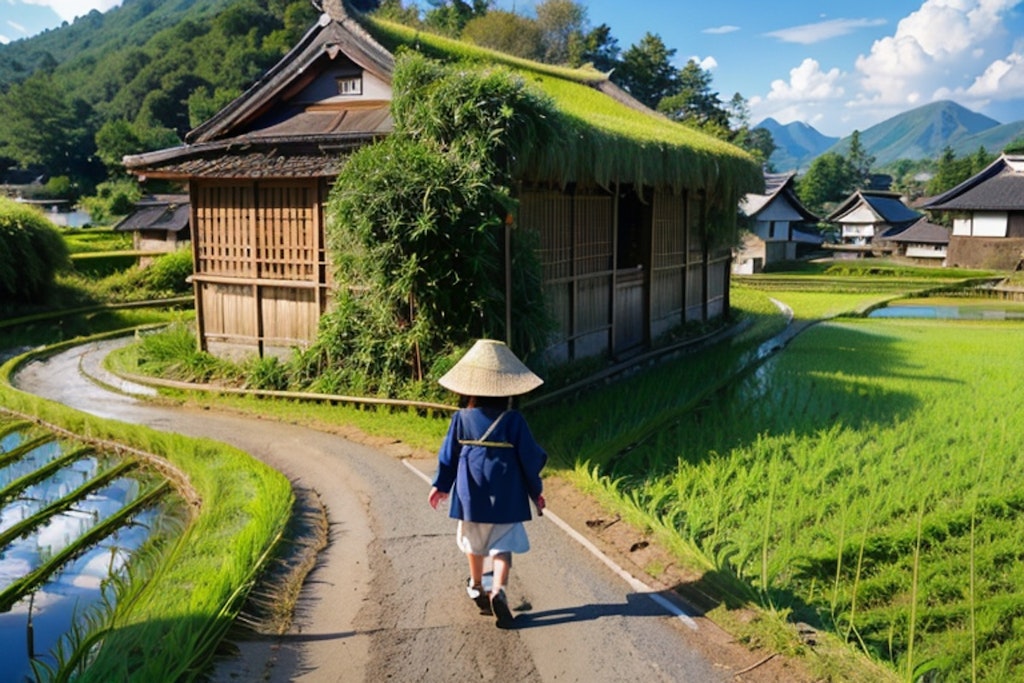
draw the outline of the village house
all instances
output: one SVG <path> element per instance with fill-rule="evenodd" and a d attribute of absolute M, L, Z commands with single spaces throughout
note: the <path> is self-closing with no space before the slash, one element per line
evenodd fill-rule
<path fill-rule="evenodd" d="M 1004 154 L 985 169 L 952 189 L 930 200 L 924 207 L 931 211 L 948 212 L 953 214 L 953 230 L 950 238 L 947 262 L 950 266 L 1005 270 L 1019 270 L 1024 268 L 1024 156 Z"/>
<path fill-rule="evenodd" d="M 895 246 L 888 241 L 921 219 L 921 214 L 907 207 L 897 192 L 860 189 L 854 192 L 835 209 L 825 220 L 838 226 L 838 245 L 841 250 L 869 254 L 881 255 L 894 252 Z"/>
<path fill-rule="evenodd" d="M 902 231 L 888 237 L 888 241 L 893 247 L 893 256 L 922 265 L 932 265 L 945 266 L 950 234 L 949 229 L 931 222 L 923 217 Z"/>
<path fill-rule="evenodd" d="M 603 145 L 580 151 L 579 159 L 550 159 L 532 164 L 511 190 L 519 203 L 515 228 L 538 233 L 546 302 L 558 326 L 545 354 L 555 362 L 597 355 L 619 356 L 649 347 L 658 336 L 687 321 L 722 317 L 728 310 L 730 247 L 735 231 L 735 208 L 742 194 L 760 189 L 760 171 L 752 158 L 737 148 L 652 113 L 593 69 L 567 70 L 511 58 L 352 13 L 338 0 L 327 1 L 322 16 L 291 51 L 236 100 L 187 135 L 182 146 L 125 158 L 126 167 L 141 178 L 175 179 L 188 185 L 198 334 L 201 347 L 219 355 L 281 354 L 314 341 L 320 318 L 332 301 L 332 261 L 324 239 L 325 203 L 347 153 L 385 137 L 394 129 L 390 109 L 394 53 L 399 46 L 427 51 L 431 58 L 443 59 L 447 49 L 505 66 L 527 76 L 569 115 L 614 140 L 620 155 L 612 157 Z"/>
<path fill-rule="evenodd" d="M 823 238 L 816 226 L 820 219 L 803 205 L 795 191 L 795 173 L 764 173 L 765 189 L 764 193 L 748 193 L 740 203 L 740 212 L 747 220 L 747 230 L 742 236 L 742 243 L 736 250 L 733 260 L 733 272 L 737 274 L 751 274 L 760 272 L 766 264 L 795 260 L 806 253 L 821 246 Z"/>
<path fill-rule="evenodd" d="M 114 226 L 113 230 L 132 233 L 133 249 L 137 251 L 170 252 L 188 244 L 190 239 L 189 222 L 190 210 L 189 197 L 185 194 L 172 194 L 168 195 L 146 195 L 136 202 L 133 211 Z"/>

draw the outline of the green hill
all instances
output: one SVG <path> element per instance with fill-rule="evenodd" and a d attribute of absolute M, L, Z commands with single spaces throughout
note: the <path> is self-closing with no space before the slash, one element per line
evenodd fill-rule
<path fill-rule="evenodd" d="M 316 20 L 318 12 L 308 0 L 125 0 L 122 5 L 103 14 L 95 11 L 55 30 L 0 46 L 0 168 L 28 166 L 53 175 L 69 175 L 84 192 L 107 175 L 101 160 L 111 164 L 126 155 L 170 144 L 243 91 L 292 47 Z M 97 148 L 96 136 L 108 123 L 116 127 L 113 141 Z"/>
<path fill-rule="evenodd" d="M 963 144 L 969 152 L 975 151 L 979 145 L 974 142 L 982 134 L 1000 127 L 999 122 L 950 101 L 941 101 L 928 104 L 900 114 L 860 132 L 861 143 L 868 152 L 875 157 L 875 166 L 880 167 L 900 159 L 920 160 L 938 158 L 945 147 L 950 146 L 956 149 Z M 846 155 L 850 142 L 850 137 L 845 137 L 828 150 Z M 999 151 L 1004 145 L 995 144 L 995 140 L 988 151 Z"/>

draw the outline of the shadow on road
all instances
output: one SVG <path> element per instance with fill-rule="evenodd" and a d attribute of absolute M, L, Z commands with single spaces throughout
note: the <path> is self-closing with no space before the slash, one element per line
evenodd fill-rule
<path fill-rule="evenodd" d="M 652 594 L 640 593 L 633 593 L 626 596 L 626 602 L 615 604 L 601 603 L 534 612 L 530 611 L 518 611 L 524 608 L 516 608 L 519 613 L 515 616 L 514 629 L 534 628 L 569 623 L 590 621 L 606 617 L 654 617 L 665 618 L 667 614 L 664 608 L 651 599 Z"/>

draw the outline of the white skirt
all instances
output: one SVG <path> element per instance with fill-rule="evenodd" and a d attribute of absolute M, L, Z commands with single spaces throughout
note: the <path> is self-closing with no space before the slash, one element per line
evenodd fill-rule
<path fill-rule="evenodd" d="M 488 555 L 492 556 L 504 553 L 526 553 L 530 547 L 529 540 L 523 523 L 499 524 L 481 523 L 459 520 L 457 530 L 457 544 L 462 552 L 475 555 Z"/>

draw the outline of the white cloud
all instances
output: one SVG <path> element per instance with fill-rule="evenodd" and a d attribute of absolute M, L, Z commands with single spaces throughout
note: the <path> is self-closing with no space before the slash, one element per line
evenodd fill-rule
<path fill-rule="evenodd" d="M 22 25 L 13 21 L 9 20 L 5 23 L 16 31 L 23 34 L 27 34 L 28 30 Z"/>
<path fill-rule="evenodd" d="M 836 19 L 782 29 L 764 34 L 786 42 L 808 45 L 849 34 L 859 29 L 882 25 L 887 22 L 883 19 Z"/>
<path fill-rule="evenodd" d="M 121 4 L 121 0 L 22 0 L 27 4 L 49 7 L 63 20 L 70 22 L 77 17 L 86 15 L 93 9 L 104 12 Z"/>
<path fill-rule="evenodd" d="M 722 25 L 724 26 L 712 27 L 701 30 L 703 34 L 719 35 L 731 33 L 741 30 L 739 26 L 729 25 Z"/>
<path fill-rule="evenodd" d="M 841 84 L 842 74 L 838 68 L 833 68 L 828 71 L 823 71 L 819 63 L 811 58 L 805 58 L 799 66 L 790 70 L 790 77 L 788 82 L 778 78 L 772 82 L 770 91 L 766 96 L 765 100 L 782 102 L 797 101 L 805 102 L 830 100 L 840 98 L 844 95 L 844 89 Z"/>
<path fill-rule="evenodd" d="M 711 71 L 718 67 L 718 62 L 712 55 L 701 59 L 696 56 L 690 58 L 699 64 L 700 68 L 706 71 Z"/>
<path fill-rule="evenodd" d="M 862 100 L 877 104 L 913 104 L 927 97 L 935 98 L 956 91 L 963 91 L 971 80 L 988 82 L 1001 78 L 999 62 L 990 63 L 992 74 L 977 76 L 985 70 L 984 55 L 998 53 L 1000 43 L 1006 37 L 1002 17 L 1021 0 L 925 0 L 920 8 L 900 21 L 894 34 L 874 42 L 868 55 L 861 55 L 856 61 L 856 68 L 861 75 Z"/>
<path fill-rule="evenodd" d="M 11 40 L 10 38 L 2 34 L 0 34 L 0 44 L 4 44 L 5 45 L 12 41 Z"/>
<path fill-rule="evenodd" d="M 1024 97 L 1024 55 L 1017 53 L 1013 53 L 1006 58 L 997 60 L 990 64 L 982 74 L 975 79 L 971 86 L 966 89 L 965 94 L 971 97 L 998 99 L 1013 99 Z"/>

